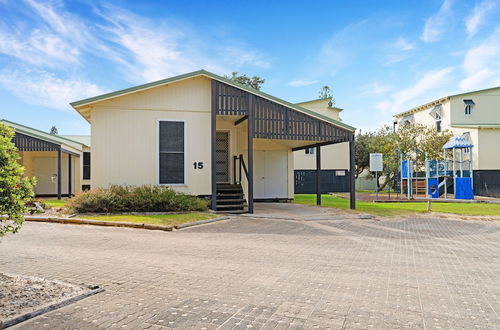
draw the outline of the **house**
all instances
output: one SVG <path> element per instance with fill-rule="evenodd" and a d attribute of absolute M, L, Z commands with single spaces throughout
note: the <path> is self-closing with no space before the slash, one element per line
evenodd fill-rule
<path fill-rule="evenodd" d="M 350 169 L 349 156 L 349 142 L 345 142 L 326 146 L 322 149 L 321 167 L 321 185 L 322 193 L 335 192 L 344 192 L 349 191 L 349 173 Z M 295 193 L 315 193 L 316 169 L 316 155 L 315 148 L 310 148 L 294 152 L 294 159 Z M 321 114 L 337 121 L 342 121 L 340 117 L 340 113 L 343 109 L 331 106 L 332 98 L 326 98 L 297 103 L 297 105 L 303 107 Z"/>
<path fill-rule="evenodd" d="M 153 184 L 167 185 L 178 191 L 199 196 L 216 197 L 211 199 L 211 208 L 219 210 L 235 210 L 253 212 L 253 202 L 261 200 L 291 200 L 294 195 L 294 163 L 293 151 L 315 148 L 317 153 L 328 145 L 346 142 L 350 147 L 342 157 L 348 157 L 354 165 L 354 128 L 322 114 L 237 83 L 204 70 L 200 70 L 166 79 L 70 103 L 91 125 L 90 186 L 94 188 L 120 184 L 136 185 Z M 354 177 L 350 175 L 351 205 L 354 209 Z M 321 191 L 321 181 L 317 180 L 317 193 Z M 319 172 L 322 166 L 320 161 L 315 169 Z"/>
<path fill-rule="evenodd" d="M 85 165 L 83 156 L 90 147 L 87 142 L 58 135 L 54 135 L 26 126 L 6 120 L 1 120 L 0 122 L 14 129 L 15 133 L 13 141 L 19 152 L 20 156 L 19 162 L 25 169 L 25 174 L 30 177 L 37 177 L 37 184 L 34 189 L 37 197 L 56 197 L 60 199 L 63 196 L 70 196 L 81 191 L 83 185 L 88 184 L 88 180 L 85 179 L 84 174 Z"/>
<path fill-rule="evenodd" d="M 472 150 L 473 170 L 474 193 L 478 195 L 500 197 L 500 87 L 485 89 L 443 97 L 398 114 L 394 116 L 396 124 L 401 125 L 415 123 L 434 126 L 437 131 L 449 130 L 457 136 L 468 133 L 474 146 Z"/>

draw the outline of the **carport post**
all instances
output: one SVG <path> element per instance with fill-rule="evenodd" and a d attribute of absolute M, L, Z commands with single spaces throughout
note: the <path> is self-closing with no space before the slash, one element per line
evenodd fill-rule
<path fill-rule="evenodd" d="M 57 157 L 58 161 L 57 168 L 57 199 L 60 200 L 62 195 L 61 193 L 62 181 L 62 176 L 61 178 L 62 172 L 62 152 L 60 146 L 57 151 Z"/>
<path fill-rule="evenodd" d="M 317 144 L 316 147 L 316 203 L 318 206 L 321 205 L 321 152 L 321 148 L 319 144 Z"/>
<path fill-rule="evenodd" d="M 248 213 L 254 213 L 254 195 L 253 190 L 254 186 L 253 175 L 253 147 L 254 125 L 254 108 L 255 102 L 253 94 L 250 93 L 248 103 L 249 101 L 248 112 L 248 154 L 248 178 L 247 176 L 248 182 Z"/>
<path fill-rule="evenodd" d="M 212 90 L 211 101 L 211 209 L 215 211 L 217 207 L 217 194 L 216 171 L 216 118 L 218 102 L 217 93 L 217 88 L 216 81 L 212 78 L 211 92 Z"/>
<path fill-rule="evenodd" d="M 350 209 L 355 209 L 356 207 L 355 190 L 355 138 L 354 133 L 351 138 L 349 140 L 350 162 L 350 186 L 349 184 L 350 190 Z"/>
<path fill-rule="evenodd" d="M 72 186 L 72 155 L 70 154 L 68 154 L 68 198 L 72 197 L 71 196 Z"/>

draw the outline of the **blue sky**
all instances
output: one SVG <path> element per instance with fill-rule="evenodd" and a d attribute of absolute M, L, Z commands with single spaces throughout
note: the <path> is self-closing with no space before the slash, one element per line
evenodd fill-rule
<path fill-rule="evenodd" d="M 0 117 L 47 131 L 55 124 L 61 134 L 89 134 L 89 124 L 69 107 L 69 102 L 111 91 L 204 68 L 220 75 L 236 71 L 266 78 L 263 91 L 292 102 L 315 99 L 322 85 L 329 85 L 333 90 L 337 106 L 345 109 L 341 116 L 345 122 L 363 130 L 373 130 L 392 121 L 392 115 L 441 96 L 500 85 L 500 0 L 463 1 L 457 0 L 387 1 L 163 1 L 70 1 L 0 0 Z"/>

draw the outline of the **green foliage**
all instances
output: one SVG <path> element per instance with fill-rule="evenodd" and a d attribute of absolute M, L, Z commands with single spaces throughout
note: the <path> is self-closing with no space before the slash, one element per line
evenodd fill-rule
<path fill-rule="evenodd" d="M 239 74 L 239 72 L 232 72 L 231 76 L 225 75 L 223 76 L 228 79 L 229 79 L 246 86 L 249 87 L 259 90 L 266 80 L 262 78 L 257 76 L 249 77 L 245 74 Z"/>
<path fill-rule="evenodd" d="M 361 134 L 361 133 L 356 136 L 355 145 L 355 162 L 356 166 L 355 175 L 356 179 L 366 168 L 369 168 L 369 155 L 371 151 L 371 144 L 373 137 L 374 133 L 367 133 Z"/>
<path fill-rule="evenodd" d="M 445 143 L 453 136 L 451 132 L 447 130 L 438 133 L 435 127 L 418 124 L 411 124 L 409 125 L 401 125 L 395 133 L 390 126 L 384 126 L 376 132 L 372 133 L 359 134 L 356 138 L 356 176 L 364 170 L 369 168 L 369 153 L 382 153 L 384 156 L 384 174 L 389 175 L 382 179 L 385 181 L 380 185 L 379 190 L 384 189 L 388 182 L 394 180 L 395 170 L 395 166 L 399 159 L 395 159 L 397 149 L 404 155 L 404 159 L 410 158 L 415 162 L 418 157 L 419 170 L 424 170 L 425 153 L 428 159 L 442 159 L 443 155 L 442 148 Z"/>
<path fill-rule="evenodd" d="M 24 220 L 23 214 L 27 211 L 25 203 L 34 196 L 33 187 L 36 183 L 35 178 L 28 178 L 24 177 L 24 169 L 17 161 L 19 157 L 17 150 L 12 140 L 14 135 L 14 131 L 5 125 L 0 123 L 0 237 L 10 232 L 14 233 L 19 230 Z"/>
<path fill-rule="evenodd" d="M 58 130 L 56 126 L 52 126 L 49 133 L 52 135 L 56 135 L 58 134 Z"/>
<path fill-rule="evenodd" d="M 97 189 L 84 192 L 76 196 L 67 202 L 66 207 L 70 212 L 81 213 L 109 213 L 132 212 L 162 212 L 185 211 L 203 211 L 208 209 L 208 201 L 193 196 L 176 192 L 172 189 L 167 187 L 146 185 L 136 187 L 134 186 L 127 186 L 115 185 L 107 189 Z"/>
<path fill-rule="evenodd" d="M 331 99 L 329 103 L 329 105 L 330 107 L 334 105 L 335 104 L 335 100 L 333 97 L 332 91 L 331 91 L 330 87 L 325 85 L 326 86 L 323 86 L 319 92 L 319 99 Z"/>

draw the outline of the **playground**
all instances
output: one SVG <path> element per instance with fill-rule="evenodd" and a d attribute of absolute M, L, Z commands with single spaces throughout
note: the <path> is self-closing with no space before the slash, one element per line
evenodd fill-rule
<path fill-rule="evenodd" d="M 385 190 L 377 192 L 372 200 L 421 200 L 446 201 L 453 200 L 457 202 L 474 200 L 473 155 L 473 146 L 469 133 L 467 132 L 459 136 L 452 137 L 442 148 L 440 159 L 430 159 L 428 155 L 417 148 L 408 153 L 396 149 L 394 154 L 384 156 L 384 168 L 382 172 L 375 173 L 377 177 L 380 175 L 390 179 Z"/>

